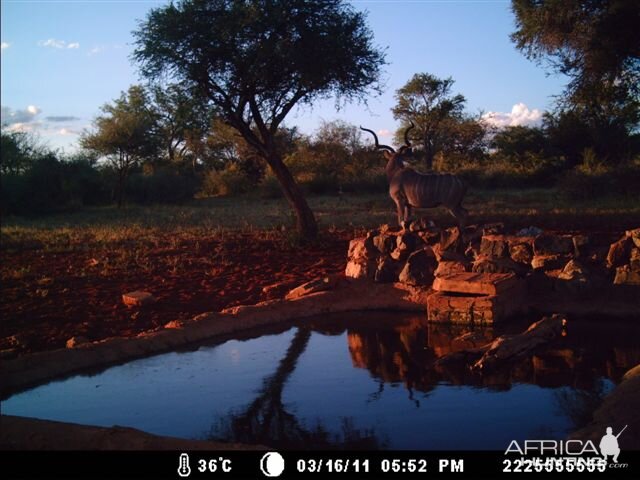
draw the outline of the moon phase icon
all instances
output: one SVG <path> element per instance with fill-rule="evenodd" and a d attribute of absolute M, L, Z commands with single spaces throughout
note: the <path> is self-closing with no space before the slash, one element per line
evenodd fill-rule
<path fill-rule="evenodd" d="M 284 469 L 284 458 L 277 452 L 266 452 L 261 459 L 260 464 L 260 468 L 263 474 L 268 477 L 277 477 L 281 475 Z"/>

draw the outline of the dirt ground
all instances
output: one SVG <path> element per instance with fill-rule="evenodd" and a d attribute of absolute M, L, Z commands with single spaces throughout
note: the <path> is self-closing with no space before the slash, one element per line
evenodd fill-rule
<path fill-rule="evenodd" d="M 264 239 L 258 234 L 243 233 L 227 234 L 222 238 L 200 238 L 176 242 L 174 238 L 159 239 L 153 247 L 114 244 L 97 249 L 70 248 L 66 250 L 22 249 L 1 252 L 0 274 L 2 279 L 0 313 L 2 320 L 0 348 L 9 357 L 26 353 L 65 347 L 66 341 L 77 335 L 93 341 L 113 336 L 130 336 L 160 327 L 172 320 L 186 320 L 205 312 L 218 311 L 231 306 L 254 303 L 284 295 L 289 289 L 314 278 L 341 271 L 344 267 L 348 242 L 353 233 L 336 231 L 330 234 L 325 232 L 316 244 L 300 248 L 285 244 L 279 239 Z M 137 290 L 149 291 L 158 300 L 150 306 L 129 308 L 122 303 L 122 294 Z"/>

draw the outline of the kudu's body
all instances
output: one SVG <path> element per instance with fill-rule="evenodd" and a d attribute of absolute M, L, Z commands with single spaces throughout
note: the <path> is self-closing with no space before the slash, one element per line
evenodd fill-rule
<path fill-rule="evenodd" d="M 408 133 L 414 124 L 405 131 L 405 144 L 397 152 L 392 147 L 379 144 L 377 135 L 371 130 L 360 127 L 361 129 L 369 132 L 374 136 L 376 148 L 384 150 L 384 155 L 387 160 L 385 171 L 389 184 L 389 194 L 397 206 L 398 223 L 404 227 L 410 218 L 412 208 L 431 208 L 444 205 L 456 219 L 460 227 L 464 227 L 468 212 L 461 205 L 467 188 L 464 182 L 458 177 L 452 174 L 444 174 L 436 173 L 422 174 L 417 172 L 413 169 L 405 166 L 404 158 L 411 154 L 411 145 L 408 139 Z"/>

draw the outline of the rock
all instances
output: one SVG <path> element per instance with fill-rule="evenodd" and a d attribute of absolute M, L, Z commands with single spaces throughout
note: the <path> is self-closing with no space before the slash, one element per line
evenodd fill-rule
<path fill-rule="evenodd" d="M 180 320 L 173 320 L 171 321 L 166 323 L 164 326 L 165 329 L 180 329 L 184 328 L 184 322 Z"/>
<path fill-rule="evenodd" d="M 456 251 L 460 249 L 462 241 L 461 233 L 459 227 L 451 227 L 441 232 L 440 245 L 442 251 Z"/>
<path fill-rule="evenodd" d="M 640 248 L 635 248 L 635 247 L 631 249 L 629 265 L 631 271 L 640 271 Z"/>
<path fill-rule="evenodd" d="M 480 246 L 480 254 L 488 257 L 499 258 L 507 257 L 509 254 L 509 246 L 506 237 L 502 235 L 483 235 Z"/>
<path fill-rule="evenodd" d="M 532 246 L 528 243 L 512 243 L 509 248 L 509 254 L 512 260 L 516 262 L 521 263 L 528 265 L 531 264 L 534 255 Z"/>
<path fill-rule="evenodd" d="M 66 341 L 66 348 L 70 349 L 89 342 L 89 341 L 86 337 L 82 336 L 75 336 L 73 337 L 72 337 Z"/>
<path fill-rule="evenodd" d="M 418 237 L 426 244 L 432 246 L 438 244 L 440 240 L 441 230 L 437 228 L 430 228 L 417 233 Z"/>
<path fill-rule="evenodd" d="M 446 276 L 457 273 L 466 272 L 469 267 L 469 263 L 458 261 L 442 261 L 438 263 L 438 266 L 434 273 L 435 278 Z"/>
<path fill-rule="evenodd" d="M 434 223 L 424 218 L 420 218 L 412 222 L 409 227 L 409 232 L 417 232 L 429 230 L 432 230 L 436 228 Z"/>
<path fill-rule="evenodd" d="M 535 238 L 533 243 L 535 256 L 539 256 L 569 254 L 573 252 L 574 247 L 572 237 L 568 235 L 559 235 L 547 233 L 543 233 Z"/>
<path fill-rule="evenodd" d="M 614 284 L 621 285 L 640 285 L 640 271 L 632 271 L 628 265 L 616 268 L 616 273 L 614 281 Z"/>
<path fill-rule="evenodd" d="M 375 271 L 375 259 L 379 254 L 373 243 L 373 237 L 369 236 L 354 239 L 350 241 L 348 253 L 348 261 L 345 270 L 345 276 L 356 279 L 363 278 L 373 278 Z"/>
<path fill-rule="evenodd" d="M 589 237 L 585 235 L 576 235 L 571 238 L 574 245 L 574 254 L 576 258 L 586 258 L 589 254 L 589 248 L 590 244 Z"/>
<path fill-rule="evenodd" d="M 535 255 L 532 260 L 531 265 L 533 269 L 539 269 L 544 271 L 555 270 L 563 268 L 570 259 L 570 257 L 566 255 Z"/>
<path fill-rule="evenodd" d="M 445 261 L 455 261 L 466 262 L 468 261 L 467 257 L 463 254 L 455 251 L 447 250 L 443 250 L 439 243 L 430 248 L 431 249 L 436 258 L 438 262 Z"/>
<path fill-rule="evenodd" d="M 480 255 L 473 263 L 472 268 L 472 272 L 481 273 L 514 273 L 518 275 L 523 275 L 527 273 L 528 267 L 521 263 L 516 262 L 509 258 L 497 258 Z"/>
<path fill-rule="evenodd" d="M 381 254 L 389 254 L 395 249 L 396 245 L 396 235 L 380 234 L 373 238 L 373 244 Z"/>
<path fill-rule="evenodd" d="M 543 233 L 543 230 L 539 228 L 534 226 L 529 226 L 531 227 L 524 228 L 520 230 L 516 233 L 517 236 L 530 237 L 536 237 Z"/>
<path fill-rule="evenodd" d="M 0 359 L 5 360 L 7 360 L 12 359 L 17 357 L 19 352 L 17 348 L 8 348 L 0 350 Z"/>
<path fill-rule="evenodd" d="M 500 322 L 517 312 L 521 307 L 521 295 L 480 295 L 466 296 L 454 293 L 437 291 L 427 296 L 428 318 L 430 322 L 437 322 L 472 325 L 476 326 L 483 325 L 492 325 Z"/>
<path fill-rule="evenodd" d="M 475 295 L 498 295 L 509 291 L 517 287 L 523 281 L 518 279 L 513 273 L 501 274 L 493 274 L 471 273 L 466 272 L 438 278 L 434 281 L 433 288 L 436 291 Z"/>
<path fill-rule="evenodd" d="M 625 236 L 610 246 L 607 256 L 607 267 L 612 268 L 619 267 L 628 263 L 631 253 L 631 249 L 634 244 L 630 236 Z"/>
<path fill-rule="evenodd" d="M 136 306 L 137 307 L 145 306 L 154 303 L 156 300 L 154 296 L 150 293 L 145 291 L 134 291 L 122 295 L 122 299 L 124 304 L 130 307 Z"/>
<path fill-rule="evenodd" d="M 522 358 L 534 352 L 536 348 L 547 343 L 560 335 L 566 323 L 566 318 L 561 315 L 555 314 L 550 317 L 545 317 L 539 321 L 532 324 L 525 332 L 515 335 L 504 335 L 499 337 L 491 343 L 482 357 L 473 365 L 473 369 L 486 373 L 502 366 L 506 363 Z"/>
<path fill-rule="evenodd" d="M 626 231 L 626 236 L 631 239 L 636 248 L 640 248 L 640 228 L 637 228 L 632 230 Z"/>
<path fill-rule="evenodd" d="M 495 222 L 497 223 L 493 223 L 485 224 L 483 227 L 483 235 L 487 235 L 502 234 L 504 230 L 504 223 L 500 222 Z"/>
<path fill-rule="evenodd" d="M 428 246 L 411 254 L 408 258 L 404 267 L 400 273 L 398 279 L 401 283 L 418 286 L 426 286 L 432 283 L 434 276 L 434 272 L 437 267 L 437 262 L 433 252 Z"/>
<path fill-rule="evenodd" d="M 391 257 L 395 260 L 402 260 L 406 258 L 415 250 L 417 245 L 421 242 L 420 238 L 414 233 L 404 233 L 396 237 L 396 246 L 395 250 L 391 253 Z"/>
<path fill-rule="evenodd" d="M 315 279 L 305 283 L 291 290 L 285 297 L 286 300 L 296 299 L 313 293 L 330 290 L 336 286 L 340 278 L 338 275 L 334 275 Z"/>
<path fill-rule="evenodd" d="M 577 260 L 574 259 L 569 261 L 564 267 L 562 271 L 557 278 L 556 284 L 559 290 L 565 289 L 572 293 L 579 293 L 590 290 L 594 287 L 595 283 L 592 272 L 583 264 Z"/>
<path fill-rule="evenodd" d="M 378 260 L 378 264 L 374 276 L 374 281 L 378 283 L 392 283 L 398 281 L 398 272 L 401 266 L 400 262 L 396 261 L 389 257 L 380 257 Z"/>

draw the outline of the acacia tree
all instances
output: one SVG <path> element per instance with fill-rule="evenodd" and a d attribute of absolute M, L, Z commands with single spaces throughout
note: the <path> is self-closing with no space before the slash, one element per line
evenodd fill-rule
<path fill-rule="evenodd" d="M 640 2 L 629 0 L 572 0 L 560 1 L 538 0 L 512 0 L 512 9 L 516 18 L 516 30 L 510 37 L 526 57 L 539 63 L 548 63 L 552 70 L 567 75 L 570 79 L 564 95 L 559 99 L 557 117 L 565 117 L 573 112 L 584 122 L 592 143 L 603 157 L 609 155 L 616 159 L 630 151 L 630 134 L 638 128 L 640 115 Z"/>
<path fill-rule="evenodd" d="M 206 104 L 200 101 L 182 85 L 176 84 L 171 84 L 166 87 L 155 84 L 150 90 L 154 108 L 157 118 L 157 130 L 167 160 L 170 164 L 183 163 L 189 160 L 194 171 L 197 155 L 189 148 L 195 140 L 204 138 L 211 126 L 211 113 Z"/>
<path fill-rule="evenodd" d="M 435 155 L 442 151 L 447 142 L 451 137 L 451 127 L 456 123 L 463 120 L 464 105 L 466 101 L 465 97 L 460 94 L 452 95 L 451 90 L 455 80 L 451 78 L 442 79 L 427 73 L 420 73 L 414 75 L 405 85 L 396 92 L 396 105 L 393 109 L 394 118 L 401 120 L 403 124 L 399 130 L 401 138 L 411 121 L 415 124 L 415 128 L 410 133 L 413 138 L 423 145 L 426 165 L 427 169 L 432 169 Z"/>
<path fill-rule="evenodd" d="M 134 85 L 111 104 L 105 104 L 101 109 L 105 114 L 97 117 L 93 123 L 95 128 L 95 132 L 84 132 L 80 139 L 80 144 L 83 148 L 96 153 L 105 158 L 117 173 L 116 196 L 118 207 L 122 207 L 126 181 L 132 169 L 145 159 L 151 159 L 157 154 L 159 147 L 159 137 L 157 133 L 157 117 L 151 106 L 145 90 L 140 86 Z"/>
<path fill-rule="evenodd" d="M 340 0 L 313 2 L 306 0 L 211 0 L 207 1 L 185 0 L 152 10 L 134 33 L 136 46 L 133 56 L 145 77 L 154 80 L 165 75 L 198 89 L 214 108 L 216 115 L 238 131 L 251 147 L 268 163 L 281 185 L 284 194 L 296 215 L 298 232 L 303 239 L 313 238 L 317 232 L 316 220 L 294 178 L 285 165 L 275 140 L 278 130 L 285 118 L 296 105 L 332 95 L 345 100 L 362 99 L 368 87 L 380 92 L 380 69 L 384 62 L 384 54 L 375 47 L 363 13 L 357 12 Z"/>

